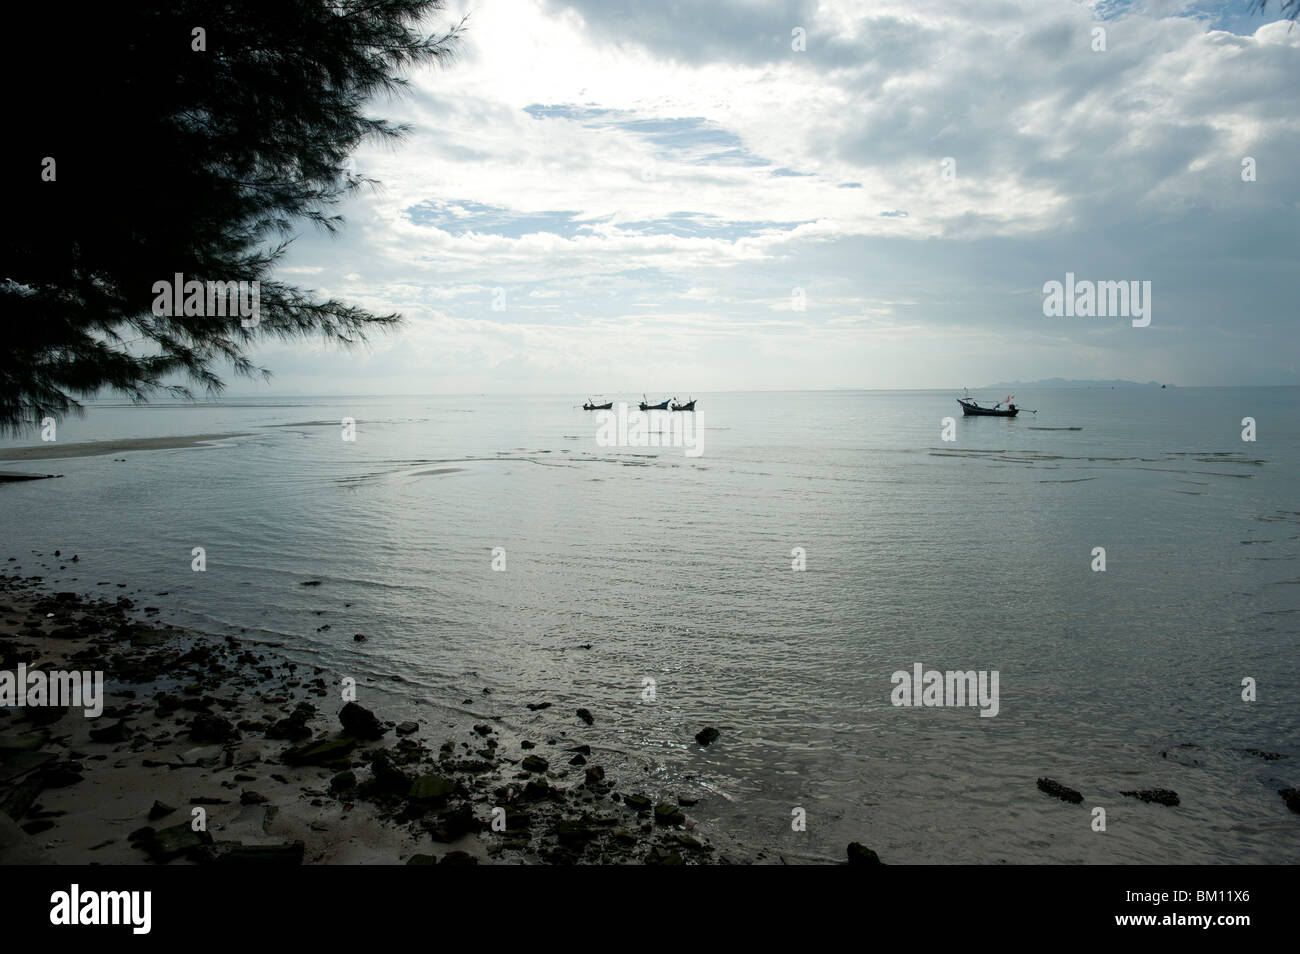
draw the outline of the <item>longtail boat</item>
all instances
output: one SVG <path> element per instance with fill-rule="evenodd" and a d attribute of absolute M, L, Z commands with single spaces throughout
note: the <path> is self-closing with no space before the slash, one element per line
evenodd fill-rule
<path fill-rule="evenodd" d="M 986 416 L 1015 417 L 1020 411 L 1015 404 L 1008 404 L 1007 408 L 1002 408 L 1000 401 L 992 407 L 984 407 L 969 399 L 960 398 L 956 401 L 962 406 L 964 416 Z"/>

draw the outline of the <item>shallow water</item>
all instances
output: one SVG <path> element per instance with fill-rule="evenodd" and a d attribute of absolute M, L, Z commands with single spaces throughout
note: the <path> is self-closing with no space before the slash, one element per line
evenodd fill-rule
<path fill-rule="evenodd" d="M 887 862 L 1282 862 L 1300 860 L 1300 817 L 1288 812 L 1276 789 L 1300 785 L 1296 635 L 1300 600 L 1300 388 L 1024 390 L 1020 419 L 962 418 L 951 394 L 935 392 L 820 392 L 698 395 L 704 449 L 597 447 L 595 418 L 570 397 L 305 398 L 245 406 L 98 407 L 60 426 L 59 442 L 247 430 L 250 434 L 215 446 L 0 464 L 0 469 L 64 473 L 63 479 L 0 485 L 0 556 L 63 587 L 115 598 L 125 582 L 173 622 L 216 633 L 253 631 L 363 683 L 362 700 L 390 718 L 413 714 L 443 722 L 500 715 L 513 730 L 539 738 L 563 730 L 601 750 L 598 761 L 652 789 L 704 797 L 692 813 L 708 831 L 742 846 L 840 858 L 850 839 L 870 844 Z M 999 715 L 981 719 L 976 708 L 893 707 L 891 674 L 919 663 L 937 670 L 997 670 Z M 1142 804 L 1118 791 L 1154 787 L 1176 789 L 1180 807 Z M 1081 790 L 1085 803 L 1072 806 L 1036 791 L 1040 775 Z M 721 740 L 704 750 L 692 738 L 706 724 L 720 728 Z M 1258 680 L 1258 702 L 1242 702 L 1242 678 Z M 206 548 L 207 572 L 191 571 L 192 547 Z M 1257 419 L 1258 441 L 1240 440 L 1244 416 Z M 1250 746 L 1291 756 L 1270 763 L 1243 751 Z M 340 418 L 356 418 L 356 441 L 341 440 Z M 942 417 L 955 416 L 955 442 L 940 440 Z M 791 831 L 793 808 L 807 810 L 807 832 Z M 1092 808 L 1106 808 L 1107 831 L 1092 831 Z M 1106 572 L 1092 571 L 1094 547 L 1106 548 Z M 506 570 L 492 571 L 493 547 L 505 547 Z M 596 716 L 590 729 L 571 716 L 580 705 Z M 791 570 L 794 547 L 806 551 L 806 571 Z M 54 549 L 81 559 L 59 571 Z M 644 679 L 654 679 L 655 701 L 643 701 Z"/>

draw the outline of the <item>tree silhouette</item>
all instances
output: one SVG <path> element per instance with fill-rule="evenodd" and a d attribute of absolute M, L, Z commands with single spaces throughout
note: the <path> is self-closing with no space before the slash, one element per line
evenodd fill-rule
<path fill-rule="evenodd" d="M 427 16 L 443 9 L 442 0 L 143 0 L 117 4 L 101 2 L 86 9 L 28 2 L 23 12 L 7 11 L 5 69 L 10 98 L 3 161 L 7 200 L 0 242 L 0 308 L 6 340 L 0 354 L 0 432 L 15 432 L 47 415 L 57 417 L 81 408 L 77 400 L 110 389 L 139 401 L 161 392 L 191 398 L 191 384 L 219 393 L 225 367 L 240 375 L 270 377 L 246 356 L 257 336 L 291 338 L 316 334 L 347 347 L 401 321 L 399 314 L 378 314 L 272 279 L 273 267 L 304 220 L 332 232 L 343 222 L 333 209 L 343 195 L 375 182 L 347 171 L 346 158 L 364 139 L 399 139 L 408 129 L 362 112 L 373 95 L 401 92 L 405 68 L 450 57 L 463 23 L 430 35 L 421 31 Z M 211 305 L 158 315 L 156 285 L 179 274 L 187 282 L 259 282 L 258 311 L 252 319 Z"/>
<path fill-rule="evenodd" d="M 1296 20 L 1300 15 L 1300 0 L 1279 0 L 1279 8 L 1280 12 L 1283 16 L 1292 20 Z M 1263 15 L 1267 14 L 1269 4 L 1271 0 L 1252 0 L 1252 5 Z"/>

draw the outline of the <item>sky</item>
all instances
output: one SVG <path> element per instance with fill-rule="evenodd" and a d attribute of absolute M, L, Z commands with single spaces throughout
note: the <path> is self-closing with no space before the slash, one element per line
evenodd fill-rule
<path fill-rule="evenodd" d="M 383 182 L 339 206 L 347 225 L 334 237 L 303 226 L 276 277 L 408 320 L 358 352 L 310 342 L 260 346 L 253 357 L 276 373 L 269 386 L 233 379 L 228 394 L 502 393 L 657 394 L 828 388 L 942 388 L 1044 378 L 1157 380 L 1181 385 L 1300 384 L 1296 294 L 1300 199 L 1300 29 L 1248 2 L 1076 2 L 1072 0 L 718 0 L 697 4 L 625 0 L 453 0 L 427 29 L 470 15 L 454 63 L 415 71 L 406 97 L 372 102 L 369 112 L 412 126 L 404 142 L 359 149 L 354 168 Z M 1138 328 L 1126 317 L 1046 317 L 1043 284 L 1075 280 L 1151 282 L 1150 324 Z"/>

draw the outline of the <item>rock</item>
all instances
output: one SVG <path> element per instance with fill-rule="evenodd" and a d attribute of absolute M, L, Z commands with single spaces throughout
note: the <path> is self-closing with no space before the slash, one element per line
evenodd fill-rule
<path fill-rule="evenodd" d="M 553 791 L 545 777 L 529 779 L 522 794 L 522 798 L 527 801 L 534 801 L 548 799 L 552 797 Z"/>
<path fill-rule="evenodd" d="M 568 761 L 570 765 L 578 766 L 582 766 L 587 763 L 587 759 L 581 754 L 578 754 Z"/>
<path fill-rule="evenodd" d="M 165 804 L 159 801 L 155 800 L 148 814 L 149 821 L 155 821 L 164 817 L 176 811 L 174 807 Z"/>
<path fill-rule="evenodd" d="M 119 719 L 115 724 L 101 728 L 97 728 L 89 730 L 89 737 L 93 742 L 110 744 L 122 742 L 126 736 L 125 719 Z"/>
<path fill-rule="evenodd" d="M 246 790 L 241 793 L 240 804 L 245 806 L 263 804 L 267 803 L 269 800 L 266 796 L 251 790 Z"/>
<path fill-rule="evenodd" d="M 345 733 L 359 738 L 371 740 L 379 739 L 387 730 L 371 711 L 354 702 L 348 702 L 339 713 L 339 718 Z"/>
<path fill-rule="evenodd" d="M 655 806 L 654 815 L 655 823 L 662 826 L 676 826 L 685 823 L 685 817 L 678 807 L 669 803 L 662 802 Z"/>
<path fill-rule="evenodd" d="M 478 830 L 481 826 L 469 805 L 463 805 L 455 809 L 439 814 L 434 822 L 428 825 L 433 840 L 446 843 L 455 841 L 464 835 Z"/>
<path fill-rule="evenodd" d="M 276 721 L 266 732 L 267 738 L 284 739 L 291 741 L 301 741 L 311 736 L 312 732 L 307 723 L 308 717 L 306 713 L 295 713 L 289 717 Z"/>
<path fill-rule="evenodd" d="M 632 794 L 623 796 L 624 804 L 635 811 L 639 814 L 649 812 L 652 806 L 651 800 L 647 797 L 643 795 Z"/>
<path fill-rule="evenodd" d="M 1243 751 L 1266 761 L 1273 761 L 1287 758 L 1287 755 L 1253 748 L 1248 748 Z"/>
<path fill-rule="evenodd" d="M 579 708 L 576 713 L 579 719 L 589 726 L 593 724 L 594 719 L 590 711 L 585 708 Z"/>
<path fill-rule="evenodd" d="M 297 747 L 293 747 L 285 751 L 282 758 L 285 763 L 291 765 L 304 765 L 308 764 L 325 765 L 343 758 L 352 752 L 357 743 L 352 738 L 333 738 L 311 743 Z"/>
<path fill-rule="evenodd" d="M 555 826 L 555 833 L 560 842 L 571 846 L 583 844 L 595 838 L 597 833 L 587 820 L 561 819 Z"/>
<path fill-rule="evenodd" d="M 330 787 L 331 791 L 347 791 L 355 788 L 357 783 L 355 773 L 350 770 L 346 770 L 338 773 L 330 779 Z"/>
<path fill-rule="evenodd" d="M 1281 795 L 1289 809 L 1294 812 L 1300 813 L 1300 790 L 1293 788 L 1279 790 L 1279 794 Z"/>
<path fill-rule="evenodd" d="M 1040 791 L 1068 802 L 1076 804 L 1083 802 L 1082 794 L 1049 778 L 1039 778 L 1036 783 Z"/>
<path fill-rule="evenodd" d="M 476 733 L 485 737 L 491 734 L 493 730 L 490 726 L 483 724 L 476 724 L 473 728 Z"/>
<path fill-rule="evenodd" d="M 1176 806 L 1180 803 L 1178 795 L 1171 790 L 1159 789 L 1120 791 L 1122 795 L 1137 798 L 1148 803 L 1155 803 L 1168 806 Z"/>
<path fill-rule="evenodd" d="M 411 721 L 404 721 L 396 726 L 396 733 L 400 736 L 410 735 L 416 733 L 419 729 L 418 723 Z"/>
<path fill-rule="evenodd" d="M 529 740 L 524 740 L 520 742 L 520 747 L 525 750 L 531 750 L 536 748 L 536 743 Z"/>
<path fill-rule="evenodd" d="M 883 864 L 875 851 L 868 848 L 858 842 L 852 842 L 847 847 L 847 863 L 851 865 L 878 865 Z"/>
<path fill-rule="evenodd" d="M 84 779 L 80 764 L 75 762 L 67 762 L 57 764 L 43 773 L 42 781 L 46 788 L 58 788 L 67 787 L 80 782 Z"/>
<path fill-rule="evenodd" d="M 356 633 L 353 638 L 355 642 L 362 642 L 366 641 L 368 637 L 365 635 L 360 633 Z"/>
<path fill-rule="evenodd" d="M 28 835 L 35 835 L 48 830 L 54 827 L 55 823 L 47 819 L 42 819 L 25 823 L 20 826 Z"/>
<path fill-rule="evenodd" d="M 458 865 L 462 866 L 477 865 L 479 860 L 464 851 L 457 850 L 446 853 L 440 863 L 443 865 Z"/>
<path fill-rule="evenodd" d="M 537 773 L 545 773 L 549 767 L 548 760 L 535 755 L 529 755 L 522 760 L 521 766 L 525 771 Z"/>
<path fill-rule="evenodd" d="M 151 828 L 143 829 L 136 833 L 141 836 L 137 841 L 137 845 L 147 852 L 154 862 L 165 862 L 179 856 L 212 844 L 212 837 L 205 831 L 193 831 L 188 821 L 157 831 Z"/>
<path fill-rule="evenodd" d="M 219 843 L 204 852 L 213 864 L 272 864 L 301 865 L 303 861 L 305 846 L 302 840 L 290 843 L 263 845 L 246 845 L 238 843 Z"/>
<path fill-rule="evenodd" d="M 425 801 L 443 799 L 449 796 L 454 790 L 454 783 L 450 779 L 435 775 L 425 775 L 418 778 L 412 783 L 408 793 L 408 798 Z"/>
<path fill-rule="evenodd" d="M 540 702 L 542 703 L 527 704 L 527 708 L 532 711 L 539 711 L 551 707 L 552 703 L 548 702 Z"/>
<path fill-rule="evenodd" d="M 708 746 L 719 738 L 720 734 L 716 728 L 711 727 L 707 727 L 696 734 L 695 738 L 698 744 L 702 746 Z"/>
<path fill-rule="evenodd" d="M 405 863 L 409 866 L 432 866 L 438 863 L 436 856 L 426 854 L 415 854 Z"/>
<path fill-rule="evenodd" d="M 645 858 L 645 865 L 658 865 L 675 866 L 685 864 L 684 860 L 680 854 L 660 846 L 654 846 Z"/>
<path fill-rule="evenodd" d="M 191 739 L 197 742 L 205 742 L 222 743 L 239 739 L 241 734 L 231 721 L 221 716 L 207 713 L 198 713 L 191 724 L 190 733 Z"/>
<path fill-rule="evenodd" d="M 602 784 L 605 778 L 605 773 L 604 768 L 598 765 L 588 766 L 585 771 L 585 783 L 590 786 L 594 786 Z"/>
<path fill-rule="evenodd" d="M 375 754 L 371 763 L 371 768 L 376 784 L 383 790 L 406 794 L 410 789 L 412 781 L 403 771 L 394 764 L 388 752 L 381 751 Z"/>

